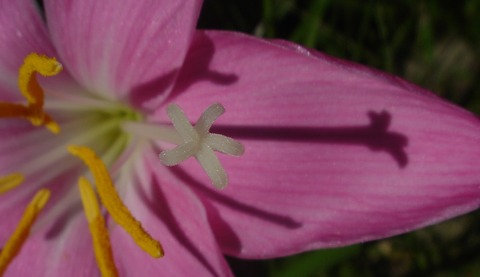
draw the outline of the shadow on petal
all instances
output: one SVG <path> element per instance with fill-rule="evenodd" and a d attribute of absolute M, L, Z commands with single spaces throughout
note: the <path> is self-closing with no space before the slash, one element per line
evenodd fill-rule
<path fill-rule="evenodd" d="M 71 205 L 69 205 L 69 207 L 63 211 L 60 215 L 55 217 L 53 223 L 48 230 L 45 236 L 47 240 L 57 239 L 65 229 L 66 227 L 74 216 L 75 215 L 82 212 L 83 210 L 80 202 L 78 202 Z"/>
<path fill-rule="evenodd" d="M 222 134 L 236 139 L 257 140 L 264 140 L 317 143 L 330 144 L 357 145 L 364 146 L 374 151 L 383 151 L 391 155 L 400 168 L 406 167 L 408 163 L 408 155 L 404 148 L 408 145 L 408 138 L 403 134 L 397 132 L 393 132 L 388 130 L 392 120 L 392 115 L 386 111 L 376 112 L 370 110 L 367 114 L 370 120 L 370 124 L 365 126 L 349 126 L 327 127 L 283 127 L 261 126 L 230 126 L 214 125 L 210 131 Z"/>
<path fill-rule="evenodd" d="M 215 47 L 211 39 L 203 33 L 197 32 L 196 36 L 193 41 L 185 60 L 187 61 L 181 71 L 175 87 L 174 91 L 170 97 L 174 97 L 179 94 L 187 90 L 193 84 L 201 81 L 205 81 L 224 86 L 232 85 L 238 81 L 239 77 L 238 75 L 226 72 L 221 72 L 209 68 L 210 63 L 215 53 Z"/>
<path fill-rule="evenodd" d="M 245 204 L 218 192 L 210 188 L 198 181 L 194 179 L 187 173 L 179 167 L 172 167 L 171 172 L 184 183 L 201 194 L 209 199 L 222 204 L 230 208 L 257 218 L 291 229 L 301 228 L 302 224 L 289 217 L 256 208 Z"/>
<path fill-rule="evenodd" d="M 167 200 L 164 193 L 161 189 L 157 179 L 150 175 L 150 192 L 143 191 L 139 186 L 137 190 L 141 199 L 142 199 L 144 204 L 157 216 L 159 220 L 163 222 L 170 232 L 180 244 L 184 246 L 211 274 L 211 276 L 219 276 L 212 265 L 209 262 L 202 254 L 201 250 L 195 245 L 184 232 L 180 226 L 172 211 L 171 204 Z"/>
<path fill-rule="evenodd" d="M 178 73 L 178 69 L 174 69 L 166 74 L 142 84 L 137 86 L 132 89 L 129 95 L 129 101 L 134 107 L 141 108 L 145 107 L 149 102 L 166 97 L 166 92 L 176 79 Z"/>
<path fill-rule="evenodd" d="M 215 238 L 217 242 L 223 249 L 227 248 L 232 249 L 233 252 L 240 252 L 242 245 L 240 240 L 236 234 L 233 228 L 223 219 L 218 211 L 218 209 L 213 206 L 209 201 L 203 201 L 207 212 L 207 216 L 212 229 L 213 230 L 221 230 L 221 234 L 219 237 L 218 232 Z"/>
<path fill-rule="evenodd" d="M 184 183 L 189 186 L 202 196 L 210 200 L 221 204 L 229 208 L 269 222 L 288 229 L 296 229 L 301 227 L 302 223 L 295 220 L 287 216 L 266 211 L 245 204 L 231 197 L 222 194 L 210 188 L 193 178 L 187 173 L 179 167 L 172 167 L 171 172 L 180 180 Z M 212 225 L 212 229 L 217 229 L 222 230 L 221 236 L 216 238 L 220 245 L 226 246 L 234 252 L 238 252 L 241 250 L 242 246 L 240 241 L 234 230 L 229 226 L 228 222 L 224 221 L 216 208 L 207 201 L 203 201 L 207 210 L 207 214 L 209 221 Z"/>

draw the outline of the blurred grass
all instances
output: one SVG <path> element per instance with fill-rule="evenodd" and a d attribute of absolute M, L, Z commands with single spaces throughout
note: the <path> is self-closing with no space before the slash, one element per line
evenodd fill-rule
<path fill-rule="evenodd" d="M 398 75 L 433 91 L 445 98 L 474 112 L 480 113 L 480 0 L 452 1 L 416 0 L 364 1 L 342 0 L 261 0 L 223 1 L 205 0 L 199 24 L 199 28 L 235 30 L 262 37 L 288 39 L 338 57 L 359 62 Z M 300 254 L 296 256 L 264 261 L 248 261 L 228 258 L 237 276 L 278 276 L 282 277 L 329 276 L 480 276 L 480 212 L 475 212 L 438 225 L 393 238 L 336 249 L 329 249 Z"/>

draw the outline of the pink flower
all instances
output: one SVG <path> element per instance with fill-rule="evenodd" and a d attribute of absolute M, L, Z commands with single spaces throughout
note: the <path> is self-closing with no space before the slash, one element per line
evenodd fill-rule
<path fill-rule="evenodd" d="M 93 149 L 107 167 L 123 203 L 149 234 L 161 243 L 166 255 L 160 259 L 151 258 L 114 220 L 116 215 L 92 210 L 85 215 L 100 218 L 105 214 L 114 263 L 121 276 L 231 276 L 223 254 L 244 258 L 266 258 L 287 255 L 311 249 L 338 246 L 395 235 L 474 210 L 480 203 L 480 175 L 476 165 L 480 150 L 480 123 L 475 116 L 403 80 L 281 41 L 267 41 L 237 33 L 194 30 L 202 1 L 125 1 L 120 5 L 114 0 L 45 1 L 46 23 L 30 0 L 0 0 L 0 102 L 22 103 L 26 101 L 17 89 L 18 69 L 28 54 L 38 53 L 57 58 L 64 69 L 58 76 L 39 79 L 45 94 L 45 113 L 58 123 L 62 131 L 56 135 L 23 119 L 1 119 L 0 176 L 19 171 L 25 178 L 23 184 L 2 195 L 0 202 L 0 243 L 4 245 L 17 225 L 23 210 L 40 189 L 48 189 L 51 196 L 20 251 L 8 265 L 6 276 L 99 276 L 88 223 L 84 214 L 77 180 L 84 175 L 96 183 L 96 190 L 102 195 L 98 179 L 89 175 L 102 165 L 86 165 L 77 156 L 88 155 L 71 145 L 83 145 Z M 216 120 L 210 131 L 239 140 L 246 150 L 240 158 L 213 154 L 212 149 L 240 156 L 243 147 L 230 138 L 209 134 L 209 127 Z M 192 128 L 178 107 L 194 122 L 206 111 L 204 117 Z M 90 194 L 92 190 L 82 190 L 82 196 Z M 84 162 L 97 161 L 89 156 Z M 109 208 L 102 197 L 102 205 Z"/>

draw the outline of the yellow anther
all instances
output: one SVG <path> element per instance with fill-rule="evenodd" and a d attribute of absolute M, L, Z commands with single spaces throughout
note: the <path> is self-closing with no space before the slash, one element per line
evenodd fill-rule
<path fill-rule="evenodd" d="M 0 177 L 0 194 L 6 193 L 7 192 L 16 187 L 23 182 L 24 178 L 23 174 L 17 173 L 13 173 L 2 177 Z"/>
<path fill-rule="evenodd" d="M 42 210 L 46 204 L 50 196 L 50 191 L 46 189 L 42 189 L 37 192 L 25 210 L 23 215 L 16 229 L 4 246 L 2 251 L 0 254 L 0 275 L 2 275 L 15 256 L 18 254 L 23 244 L 27 238 L 30 232 L 31 227 L 35 221 L 38 215 Z"/>
<path fill-rule="evenodd" d="M 34 53 L 30 53 L 24 60 L 24 62 L 19 71 L 19 77 L 18 82 L 19 88 L 22 93 L 27 100 L 30 105 L 37 107 L 43 107 L 43 103 L 44 95 L 43 91 L 35 77 L 35 73 L 38 73 L 45 77 L 57 75 L 62 69 L 62 65 L 54 58 L 50 58 L 46 56 Z"/>
<path fill-rule="evenodd" d="M 133 239 L 137 245 L 154 258 L 162 257 L 164 254 L 163 250 L 159 242 L 154 239 L 144 230 L 139 221 L 134 218 L 128 209 L 123 203 L 117 193 L 107 169 L 105 165 L 98 157 L 93 150 L 87 147 L 70 145 L 67 150 L 73 155 L 78 157 L 84 161 L 91 171 L 95 180 L 98 194 L 99 194 L 101 201 L 116 223 L 120 225 Z"/>
<path fill-rule="evenodd" d="M 103 217 L 101 214 L 98 201 L 94 191 L 87 179 L 81 177 L 78 184 L 85 213 L 89 226 L 92 238 L 95 255 L 98 267 L 103 277 L 110 276 L 118 276 L 118 274 L 113 257 L 108 232 L 105 226 L 105 222 Z"/>
<path fill-rule="evenodd" d="M 35 74 L 38 73 L 44 76 L 53 76 L 57 74 L 62 70 L 62 66 L 55 58 L 51 58 L 41 55 L 35 53 L 31 53 L 25 58 L 24 62 L 19 71 L 18 85 L 22 94 L 26 99 L 29 105 L 24 105 L 12 103 L 0 103 L 0 118 L 24 118 L 29 119 L 34 126 L 38 126 L 45 125 L 51 132 L 56 134 L 59 133 L 60 129 L 59 125 L 47 114 L 43 111 L 44 101 L 44 93 L 37 80 Z"/>

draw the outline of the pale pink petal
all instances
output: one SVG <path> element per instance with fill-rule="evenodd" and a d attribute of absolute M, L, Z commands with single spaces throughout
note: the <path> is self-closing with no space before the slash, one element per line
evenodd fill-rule
<path fill-rule="evenodd" d="M 202 1 L 131 0 L 120 3 L 114 0 L 102 1 L 91 0 L 83 1 L 45 0 L 45 6 L 48 25 L 55 45 L 67 68 L 78 81 L 92 93 L 109 98 L 123 98 L 128 96 L 136 104 L 155 105 L 169 90 L 182 63 L 193 33 Z"/>
<path fill-rule="evenodd" d="M 89 228 L 81 209 L 81 203 L 76 204 L 80 204 L 75 214 L 54 221 L 55 225 L 49 225 L 45 226 L 41 229 L 35 229 L 22 248 L 19 254 L 8 267 L 5 276 L 50 276 L 54 277 L 69 276 L 100 276 L 94 256 Z"/>
<path fill-rule="evenodd" d="M 48 55 L 53 55 L 54 51 L 48 37 L 46 26 L 41 17 L 38 9 L 34 3 L 36 1 L 24 0 L 13 1 L 7 0 L 0 0 L 0 101 L 10 101 L 14 99 L 20 99 L 20 94 L 15 93 L 17 86 L 17 79 L 18 69 L 23 62 L 23 60 L 29 53 L 34 52 L 40 53 Z"/>
<path fill-rule="evenodd" d="M 149 150 L 142 161 L 136 164 L 134 176 L 136 180 L 118 183 L 121 185 L 127 185 L 124 195 L 126 204 L 150 234 L 161 242 L 165 251 L 165 256 L 159 259 L 154 259 L 140 249 L 122 229 L 118 228 L 113 229 L 111 235 L 116 261 L 122 276 L 232 276 L 231 272 L 211 231 L 203 205 L 187 186 L 174 177 L 169 170 L 160 163 L 153 150 Z"/>
<path fill-rule="evenodd" d="M 210 104 L 218 102 L 225 106 L 226 112 L 214 124 L 212 131 L 231 136 L 245 145 L 245 153 L 241 158 L 219 155 L 231 181 L 225 190 L 214 190 L 205 173 L 193 158 L 172 169 L 174 175 L 206 199 L 207 214 L 223 251 L 231 255 L 253 258 L 285 255 L 314 248 L 339 246 L 394 235 L 437 222 L 476 209 L 480 203 L 480 173 L 477 162 L 480 155 L 480 122 L 475 116 L 397 78 L 290 45 L 282 45 L 239 34 L 222 32 L 198 32 L 175 90 L 165 105 L 173 102 L 179 105 L 193 123 Z M 159 110 L 152 120 L 169 121 L 164 110 Z"/>
<path fill-rule="evenodd" d="M 90 235 L 76 187 L 77 177 L 85 170 L 79 161 L 71 160 L 67 158 L 60 163 L 49 163 L 44 161 L 45 166 L 40 170 L 26 176 L 26 180 L 19 187 L 0 196 L 0 220 L 3 226 L 0 230 L 0 245 L 4 245 L 17 225 L 25 208 L 39 188 L 48 188 L 51 193 L 48 203 L 37 219 L 29 236 L 18 255 L 8 267 L 5 276 L 95 276 L 97 268 L 93 255 Z M 21 173 L 22 167 L 17 162 L 16 164 Z M 23 165 L 28 163 L 28 159 L 24 159 Z M 33 155 L 30 160 L 36 159 Z"/>

